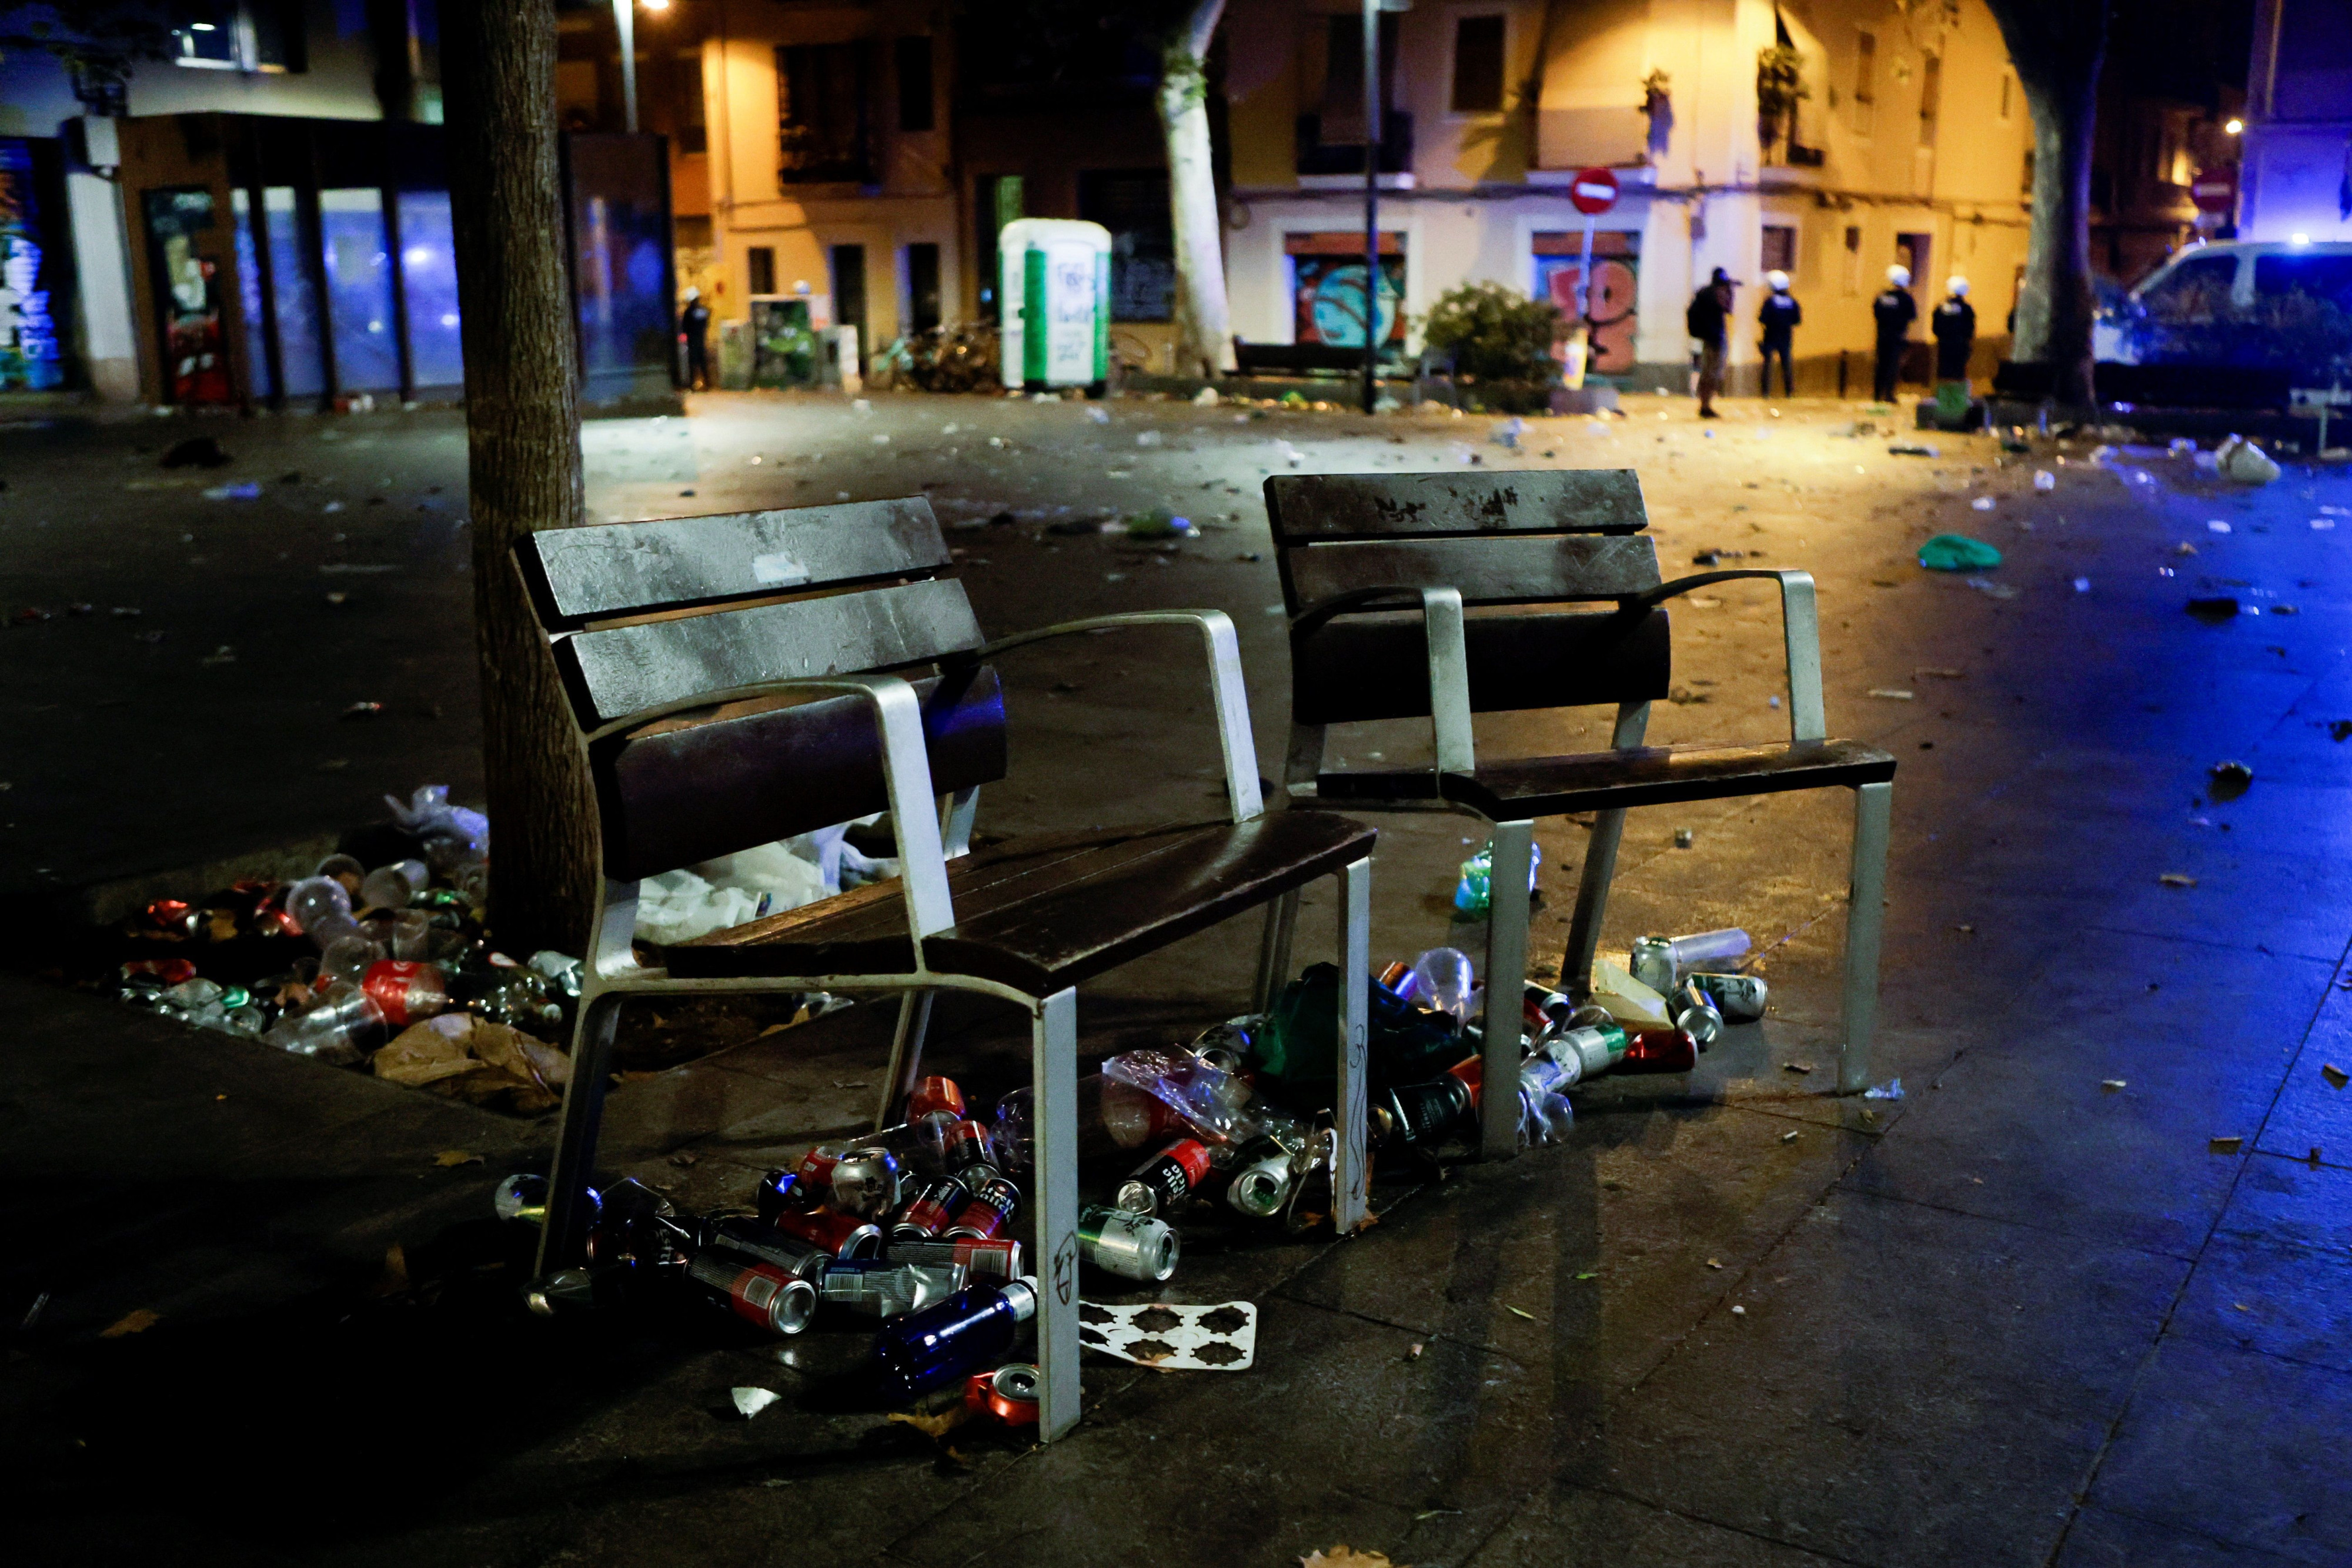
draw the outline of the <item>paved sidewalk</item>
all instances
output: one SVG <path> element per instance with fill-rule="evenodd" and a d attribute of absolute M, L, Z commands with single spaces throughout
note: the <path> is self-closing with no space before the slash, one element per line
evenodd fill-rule
<path fill-rule="evenodd" d="M 1412 1564 L 2173 1564 L 2352 1561 L 2352 1492 L 2334 1458 L 2352 1411 L 2352 1103 L 2319 1070 L 2352 1066 L 2349 751 L 2328 727 L 2352 717 L 2352 578 L 2318 507 L 2352 504 L 2352 484 L 2296 470 L 2263 493 L 2220 496 L 2182 462 L 2126 455 L 2041 498 L 1983 443 L 1945 438 L 1944 481 L 1826 432 L 1733 423 L 1709 439 L 1674 420 L 1538 427 L 1537 447 L 1642 465 L 1670 561 L 1744 538 L 1822 577 L 1832 725 L 1899 752 L 1880 1065 L 1901 1102 L 1830 1100 L 1844 802 L 1795 798 L 1634 814 L 1607 937 L 1743 923 L 1769 947 L 1775 1014 L 1708 1054 L 1692 1078 L 1598 1085 L 1569 1145 L 1430 1182 L 1383 1171 L 1381 1223 L 1357 1240 L 1195 1249 L 1167 1299 L 1261 1304 L 1258 1364 L 1244 1375 L 1156 1375 L 1088 1358 L 1086 1422 L 1042 1451 L 964 1433 L 948 1448 L 873 1415 L 794 1408 L 860 1340 L 824 1333 L 784 1347 L 668 1317 L 542 1324 L 520 1315 L 484 1213 L 495 1176 L 542 1155 L 550 1131 L 181 1030 L 28 980 L 0 979 L 12 1032 L 0 1069 L 5 1319 L 51 1292 L 0 1375 L 0 1462 L 21 1484 L 10 1531 L 28 1561 L 398 1563 L 1280 1563 L 1341 1542 Z M 621 1088 L 611 1100 L 609 1159 L 698 1203 L 742 1197 L 754 1173 L 866 1113 L 888 1019 L 865 1007 Z M 1116 785 L 1138 812 L 1197 808 L 1210 783 L 1188 646 L 1036 653 L 1007 669 L 1016 777 L 983 802 L 984 828 L 1082 821 Z M 989 533 L 972 580 L 990 625 L 1178 600 L 1226 603 L 1243 625 L 1265 755 L 1283 717 L 1281 641 L 1257 609 L 1261 521 L 1246 501 L 1235 534 L 1166 570 L 1103 541 Z M 1239 1005 L 1256 930 L 1237 925 L 1087 988 L 1080 1011 L 1087 1053 L 1183 1037 Z M 1676 616 L 1686 704 L 1660 706 L 1664 739 L 1765 736 L 1776 625 L 1763 591 Z M 1480 942 L 1444 908 L 1465 823 L 1381 819 L 1375 951 Z M 948 1019 L 933 1061 L 991 1092 L 1018 1080 L 1026 1038 L 979 1013 Z M 1918 538 L 1950 526 L 2000 543 L 2008 601 L 1903 564 Z M 1185 460 L 1241 481 L 1260 460 L 1185 410 L 1117 411 L 1183 433 Z M 1557 953 L 1582 833 L 1548 822 L 1538 950 Z M 1549 718 L 1480 727 L 1482 747 L 1593 745 Z M 2232 592 L 2270 613 L 2209 627 L 2180 608 L 2194 592 Z M 1283 430 L 1329 467 L 1382 455 L 1334 422 L 1328 446 Z M 2226 757 L 2252 766 L 2251 791 L 2212 803 L 2204 770 Z M 753 1422 L 733 1418 L 725 1390 L 755 1382 L 788 1396 Z M 957 401 L 923 418 L 1028 420 L 1029 408 Z M 1331 911 L 1309 899 L 1299 961 L 1325 946 Z M 1893 469 L 1880 489 L 1829 493 L 1836 472 Z M 134 1311 L 159 1314 L 142 1333 L 98 1337 Z"/>

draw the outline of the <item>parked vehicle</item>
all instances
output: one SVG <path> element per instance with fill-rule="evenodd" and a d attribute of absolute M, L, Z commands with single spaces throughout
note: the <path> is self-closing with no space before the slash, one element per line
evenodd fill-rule
<path fill-rule="evenodd" d="M 2187 248 L 2113 305 L 2104 304 L 2095 329 L 2095 354 L 2103 362 L 2130 364 L 2193 364 L 2289 371 L 2300 384 L 2327 385 L 2352 374 L 2352 243 L 2226 242 Z"/>

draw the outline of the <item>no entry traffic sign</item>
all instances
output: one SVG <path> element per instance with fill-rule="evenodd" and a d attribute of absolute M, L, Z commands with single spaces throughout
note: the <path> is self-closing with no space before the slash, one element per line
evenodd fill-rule
<path fill-rule="evenodd" d="M 1595 215 L 1608 212 L 1614 204 L 1619 196 L 1619 183 L 1613 172 L 1604 168 L 1589 168 L 1578 172 L 1570 189 L 1571 202 L 1580 214 Z"/>
<path fill-rule="evenodd" d="M 2235 207 L 2238 193 L 2238 172 L 2234 165 L 2199 169 L 2189 190 L 2196 207 L 2205 213 L 2218 214 L 2229 214 Z"/>

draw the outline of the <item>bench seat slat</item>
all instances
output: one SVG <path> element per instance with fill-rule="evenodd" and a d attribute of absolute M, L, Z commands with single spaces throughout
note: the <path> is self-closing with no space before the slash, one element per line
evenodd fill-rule
<path fill-rule="evenodd" d="M 1529 532 L 1634 533 L 1646 527 L 1646 515 L 1637 474 L 1633 469 L 1572 469 L 1469 473 L 1276 476 L 1266 479 L 1264 493 L 1277 544 L 1328 539 L 1437 535 L 1488 535 Z"/>
<path fill-rule="evenodd" d="M 1336 595 L 1372 588 L 1457 587 L 1465 604 L 1569 601 L 1622 598 L 1644 592 L 1661 582 L 1654 542 L 1645 536 L 1574 534 L 1452 538 L 1366 540 L 1295 547 L 1283 552 L 1284 577 L 1293 612 Z"/>
<path fill-rule="evenodd" d="M 1507 821 L 1608 809 L 1623 809 L 1892 780 L 1896 763 L 1891 754 L 1859 741 L 1833 739 L 1818 742 L 1751 746 L 1678 746 L 1515 759 L 1481 765 L 1471 775 L 1445 775 L 1439 780 L 1443 799 L 1470 807 L 1493 821 Z M 1325 773 L 1318 780 L 1318 798 L 1327 802 L 1427 800 L 1433 774 L 1427 768 Z"/>
<path fill-rule="evenodd" d="M 548 530 L 533 534 L 520 547 L 527 570 L 536 577 L 543 617 L 551 631 L 663 609 L 762 596 L 849 581 L 934 571 L 949 563 L 948 550 L 927 498 L 919 497 L 803 508 L 716 515 Z"/>
<path fill-rule="evenodd" d="M 933 969 L 990 978 L 1041 995 L 1082 981 L 1349 865 L 1371 852 L 1374 830 L 1329 812 L 1287 810 L 1244 822 L 1037 837 L 977 852 L 949 865 L 958 924 L 924 943 Z M 663 955 L 673 977 L 789 976 L 903 971 L 913 962 L 897 883 L 890 881 L 670 947 Z"/>
<path fill-rule="evenodd" d="M 580 632 L 558 643 L 558 657 L 587 728 L 652 707 L 708 693 L 764 682 L 819 678 L 900 667 L 979 649 L 983 641 L 961 582 L 933 579 L 850 593 Z"/>

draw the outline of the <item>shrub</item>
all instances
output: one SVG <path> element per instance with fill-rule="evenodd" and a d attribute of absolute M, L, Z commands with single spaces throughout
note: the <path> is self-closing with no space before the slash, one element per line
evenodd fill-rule
<path fill-rule="evenodd" d="M 1534 382 L 1547 386 L 1558 379 L 1559 365 L 1553 356 L 1554 345 L 1566 335 L 1566 320 L 1555 305 L 1533 300 L 1501 283 L 1475 283 L 1460 286 L 1439 298 L 1425 320 L 1423 338 L 1429 348 L 1451 355 L 1457 374 L 1479 380 Z"/>

